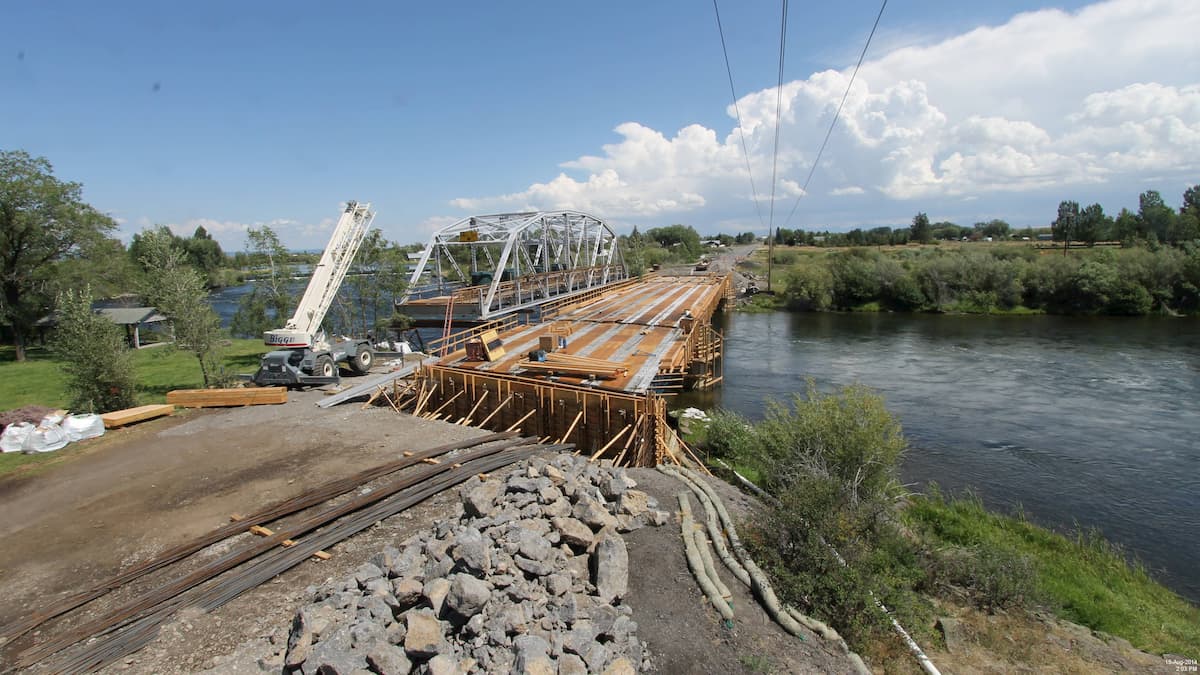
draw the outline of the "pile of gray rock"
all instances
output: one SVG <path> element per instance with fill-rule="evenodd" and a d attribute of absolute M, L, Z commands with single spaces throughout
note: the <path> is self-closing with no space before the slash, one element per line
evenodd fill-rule
<path fill-rule="evenodd" d="M 625 598 L 628 587 L 628 554 L 620 534 L 643 526 L 665 524 L 671 518 L 619 468 L 564 454 L 548 458 L 536 457 L 462 488 L 461 515 L 439 522 L 435 528 L 388 547 L 346 579 L 310 589 L 312 601 L 295 614 L 285 659 L 286 670 L 303 673 L 419 673 L 440 674 L 510 672 L 535 674 L 632 673 L 649 667 L 648 652 L 636 636 L 637 627 Z"/>

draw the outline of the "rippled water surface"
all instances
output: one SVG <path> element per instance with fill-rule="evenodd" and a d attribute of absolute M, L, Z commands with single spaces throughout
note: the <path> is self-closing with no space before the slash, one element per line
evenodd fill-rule
<path fill-rule="evenodd" d="M 880 391 L 902 422 L 912 447 L 901 470 L 906 481 L 918 483 L 934 480 L 948 489 L 973 488 L 989 506 L 1007 511 L 1020 504 L 1031 519 L 1060 530 L 1093 526 L 1138 554 L 1164 582 L 1194 601 L 1200 601 L 1200 400 L 1200 322 L 1194 320 L 1045 317 L 900 316 L 883 314 L 771 314 L 736 314 L 725 318 L 726 358 L 724 388 L 714 395 L 720 404 L 750 417 L 761 416 L 763 399 L 802 390 L 804 377 L 812 376 L 822 388 L 859 381 Z"/>

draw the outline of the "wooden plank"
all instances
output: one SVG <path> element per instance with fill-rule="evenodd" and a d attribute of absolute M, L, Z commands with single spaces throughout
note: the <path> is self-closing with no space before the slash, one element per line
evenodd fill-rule
<path fill-rule="evenodd" d="M 269 537 L 275 534 L 274 530 L 258 525 L 254 525 L 247 530 L 251 533 L 263 537 Z M 318 550 L 311 555 L 321 560 L 329 560 L 332 556 L 328 553 L 322 550 Z M 284 548 L 294 546 L 298 543 L 291 539 L 285 539 L 280 543 Z"/>
<path fill-rule="evenodd" d="M 152 404 L 105 413 L 101 415 L 105 428 L 115 428 L 142 421 L 172 414 L 176 406 L 168 404 Z"/>
<path fill-rule="evenodd" d="M 175 390 L 167 393 L 167 402 L 182 407 L 220 407 L 287 403 L 287 387 L 254 387 L 235 389 L 205 389 Z"/>

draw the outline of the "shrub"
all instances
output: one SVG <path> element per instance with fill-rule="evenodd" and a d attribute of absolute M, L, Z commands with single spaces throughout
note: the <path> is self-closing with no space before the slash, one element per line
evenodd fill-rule
<path fill-rule="evenodd" d="M 51 345 L 53 350 L 62 361 L 71 397 L 71 408 L 77 411 L 106 412 L 132 407 L 136 404 L 136 382 L 131 356 L 124 343 L 122 329 L 105 317 L 92 310 L 91 288 L 87 287 L 80 292 L 68 291 L 59 297 L 59 322 Z"/>

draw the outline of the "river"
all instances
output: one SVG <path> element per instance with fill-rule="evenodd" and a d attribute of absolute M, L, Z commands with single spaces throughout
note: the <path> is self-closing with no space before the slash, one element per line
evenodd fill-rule
<path fill-rule="evenodd" d="M 720 405 L 751 418 L 761 418 L 764 398 L 784 398 L 804 388 L 804 378 L 812 376 L 822 389 L 859 382 L 879 391 L 903 425 L 911 446 L 901 468 L 902 478 L 918 491 L 930 480 L 951 491 L 972 488 L 989 507 L 1010 512 L 1020 505 L 1031 520 L 1061 531 L 1093 527 L 1139 556 L 1160 580 L 1194 602 L 1200 602 L 1200 403 L 1200 321 L 1157 318 L 997 317 L 878 314 L 781 313 L 725 315 L 725 386 L 708 395 L 682 398 L 679 403 Z"/>

